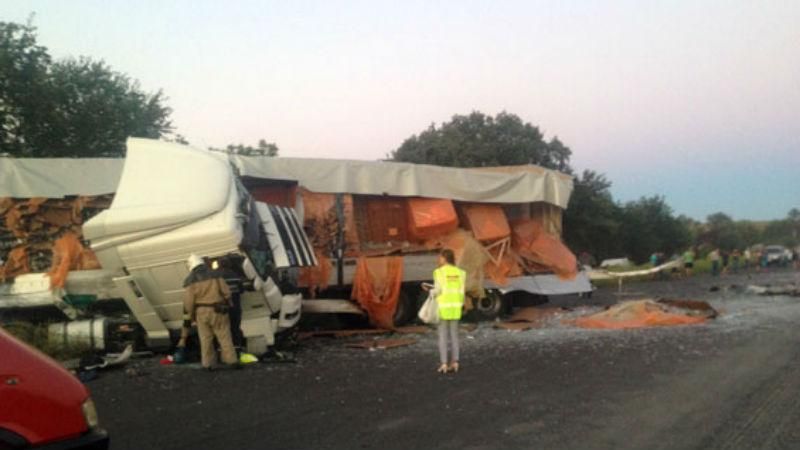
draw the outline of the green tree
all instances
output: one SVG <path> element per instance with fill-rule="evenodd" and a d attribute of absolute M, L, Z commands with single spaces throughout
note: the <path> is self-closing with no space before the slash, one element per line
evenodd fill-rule
<path fill-rule="evenodd" d="M 0 22 L 0 131 L 0 152 L 13 155 L 24 154 L 29 142 L 43 139 L 47 133 L 36 124 L 49 122 L 52 110 L 36 106 L 47 103 L 50 94 L 47 73 L 51 60 L 46 48 L 36 43 L 35 30 L 29 25 Z"/>
<path fill-rule="evenodd" d="M 236 154 L 244 156 L 269 156 L 271 157 L 278 156 L 279 152 L 278 146 L 274 143 L 268 143 L 265 139 L 260 139 L 258 142 L 256 147 L 250 146 L 246 146 L 242 144 L 231 144 L 223 148 L 209 148 L 209 150 L 222 152 L 230 154 Z"/>
<path fill-rule="evenodd" d="M 780 244 L 792 247 L 797 246 L 800 242 L 800 210 L 793 208 L 787 215 L 786 219 L 770 221 L 763 230 L 762 239 L 765 244 Z"/>
<path fill-rule="evenodd" d="M 795 246 L 800 243 L 800 209 L 796 208 L 792 208 L 787 215 L 787 221 L 789 225 L 791 236 L 791 241 L 790 245 Z"/>
<path fill-rule="evenodd" d="M 762 241 L 762 231 L 757 225 L 749 221 L 738 221 L 735 223 L 736 233 L 738 235 L 739 241 L 736 248 L 743 249 L 756 244 Z"/>
<path fill-rule="evenodd" d="M 407 139 L 395 150 L 388 155 L 391 160 L 397 161 L 459 167 L 476 167 L 533 164 L 570 173 L 569 159 L 572 152 L 556 136 L 547 143 L 537 127 L 522 121 L 518 116 L 503 111 L 494 117 L 475 111 L 468 115 L 455 115 L 451 120 L 437 128 L 435 124 L 431 124 L 428 129 Z"/>
<path fill-rule="evenodd" d="M 743 247 L 743 241 L 739 235 L 738 228 L 731 217 L 721 212 L 710 214 L 707 218 L 705 230 L 700 238 L 701 244 L 705 244 L 728 251 Z"/>
<path fill-rule="evenodd" d="M 703 223 L 692 218 L 684 215 L 679 215 L 676 220 L 687 230 L 688 230 L 690 239 L 689 244 L 696 244 L 700 236 L 704 230 L 704 225 Z"/>
<path fill-rule="evenodd" d="M 620 241 L 617 237 L 619 232 L 621 219 L 621 209 L 614 201 L 610 191 L 611 183 L 605 176 L 589 170 L 585 170 L 580 177 L 576 177 L 569 205 L 563 215 L 564 231 L 564 240 L 576 253 L 587 252 L 593 255 L 598 261 L 617 256 L 624 252 Z"/>
<path fill-rule="evenodd" d="M 190 145 L 190 144 L 187 138 L 181 134 L 178 133 L 171 136 L 162 138 L 164 140 L 168 142 L 171 142 L 183 145 Z"/>
<path fill-rule="evenodd" d="M 34 26 L 0 22 L 0 110 L 3 135 L 0 139 L 0 153 L 23 157 L 70 157 L 119 156 L 124 154 L 126 138 L 131 137 L 159 138 L 171 131 L 170 108 L 164 105 L 166 99 L 161 91 L 151 94 L 143 92 L 138 83 L 124 74 L 114 71 L 102 61 L 94 61 L 88 58 L 69 59 L 53 62 L 46 48 L 37 44 Z"/>
<path fill-rule="evenodd" d="M 687 226 L 673 215 L 672 209 L 667 205 L 664 198 L 660 196 L 644 197 L 636 201 L 626 203 L 622 209 L 620 236 L 626 255 L 636 263 L 646 262 L 652 253 L 663 252 L 669 255 L 677 252 L 690 244 L 691 240 L 691 233 Z"/>

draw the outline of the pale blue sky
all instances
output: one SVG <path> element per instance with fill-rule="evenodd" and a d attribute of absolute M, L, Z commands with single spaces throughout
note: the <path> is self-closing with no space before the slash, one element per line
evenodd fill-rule
<path fill-rule="evenodd" d="M 574 151 L 572 166 L 605 172 L 613 182 L 615 198 L 624 201 L 655 194 L 664 195 L 676 212 L 700 218 L 721 210 L 740 220 L 782 218 L 791 207 L 800 207 L 800 45 L 800 1 L 521 1 L 517 2 L 345 1 L 248 2 L 240 1 L 105 1 L 7 1 L 0 3 L 0 19 L 23 22 L 34 11 L 40 41 L 56 57 L 84 55 L 102 59 L 140 81 L 144 90 L 165 90 L 178 131 L 199 146 L 222 146 L 232 142 L 254 143 L 261 137 L 277 142 L 284 156 L 378 159 L 399 145 L 405 138 L 457 113 L 510 111 L 539 126 L 548 138 L 557 135 Z"/>

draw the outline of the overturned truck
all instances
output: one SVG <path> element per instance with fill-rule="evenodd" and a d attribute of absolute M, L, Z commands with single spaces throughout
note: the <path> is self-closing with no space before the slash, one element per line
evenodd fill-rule
<path fill-rule="evenodd" d="M 303 312 L 365 314 L 377 326 L 389 327 L 411 319 L 419 302 L 419 282 L 430 280 L 438 248 L 455 248 L 460 265 L 470 272 L 470 307 L 486 318 L 497 314 L 502 303 L 521 293 L 541 296 L 592 291 L 586 274 L 577 271 L 574 256 L 560 243 L 561 213 L 567 205 L 573 182 L 569 176 L 534 166 L 470 169 L 459 169 L 399 163 L 239 156 L 220 154 L 152 140 L 129 139 L 126 159 L 22 159 L 0 158 L 2 213 L 13 218 L 0 233 L 4 261 L 0 262 L 0 308 L 55 304 L 72 319 L 80 319 L 87 304 L 108 299 L 123 299 L 136 322 L 145 330 L 149 345 L 168 345 L 181 324 L 185 258 L 191 253 L 236 260 L 250 285 L 243 298 L 243 329 L 250 351 L 260 352 L 273 343 L 277 332 L 294 327 Z M 67 222 L 52 224 L 48 204 L 74 210 Z M 53 241 L 50 266 L 40 257 L 48 239 Z M 25 241 L 45 229 L 52 232 L 37 242 Z"/>
<path fill-rule="evenodd" d="M 14 283 L 5 283 L 0 295 L 0 306 L 25 307 L 53 303 L 73 319 L 81 319 L 87 303 L 122 298 L 132 317 L 145 333 L 147 346 L 168 347 L 180 329 L 183 317 L 184 280 L 188 274 L 186 259 L 193 253 L 210 258 L 231 258 L 239 262 L 250 288 L 242 294 L 242 328 L 249 352 L 262 353 L 274 342 L 276 332 L 294 327 L 300 317 L 302 296 L 287 280 L 289 269 L 318 264 L 292 210 L 256 202 L 248 193 L 225 156 L 184 146 L 143 139 L 129 139 L 126 159 L 118 161 L 121 170 L 113 172 L 111 161 L 53 160 L 16 162 L 15 172 L 9 180 L 17 197 L 55 196 L 48 191 L 54 184 L 66 194 L 98 194 L 114 192 L 113 200 L 108 207 L 80 225 L 80 239 L 91 247 L 87 250 L 75 237 L 75 224 L 55 224 L 57 243 L 69 236 L 74 244 L 61 253 L 54 247 L 52 269 L 46 273 L 15 274 Z M 24 219 L 15 221 L 11 231 L 18 241 L 25 242 L 33 223 L 40 221 L 50 225 L 44 215 L 44 202 L 36 201 L 38 210 L 28 217 L 22 213 L 9 213 Z M 90 319 L 81 326 L 65 326 L 63 331 L 90 336 L 95 347 L 103 347 L 109 331 L 104 322 Z M 86 253 L 92 254 L 96 262 L 93 270 L 70 270 L 89 268 L 83 266 Z M 4 263 L 2 275 L 8 277 L 10 263 L 18 270 L 20 258 Z M 290 229 L 291 239 L 283 239 L 271 232 L 275 229 Z M 29 200 L 10 206 L 16 211 L 30 208 Z M 26 249 L 33 250 L 37 243 L 27 242 L 11 250 Z M 91 170 L 93 164 L 106 166 L 107 172 Z M 13 161 L 3 161 L 5 171 Z M 59 183 L 69 179 L 68 186 Z"/>

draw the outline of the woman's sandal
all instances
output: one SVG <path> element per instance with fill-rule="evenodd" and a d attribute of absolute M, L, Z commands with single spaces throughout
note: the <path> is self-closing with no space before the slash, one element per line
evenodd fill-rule
<path fill-rule="evenodd" d="M 448 371 L 448 366 L 445 364 L 441 364 L 437 370 L 438 373 L 441 373 L 446 374 Z"/>
<path fill-rule="evenodd" d="M 447 370 L 451 372 L 457 373 L 459 370 L 459 363 L 457 362 L 452 362 L 448 368 Z"/>

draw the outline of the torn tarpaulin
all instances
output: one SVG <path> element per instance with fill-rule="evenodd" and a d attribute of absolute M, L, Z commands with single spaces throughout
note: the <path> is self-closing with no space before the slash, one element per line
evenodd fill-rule
<path fill-rule="evenodd" d="M 110 206 L 113 196 L 108 194 L 94 197 L 46 198 L 17 199 L 6 197 L 0 199 L 0 262 L 0 282 L 27 273 L 60 269 L 65 270 L 60 261 L 53 261 L 54 248 L 62 237 L 72 234 L 80 246 L 81 234 L 81 225 L 89 218 Z M 81 252 L 71 252 L 81 256 L 65 269 L 72 270 L 97 267 L 97 263 L 91 251 L 81 246 Z"/>
<path fill-rule="evenodd" d="M 386 257 L 370 258 L 362 257 L 358 259 L 351 297 L 358 301 L 359 305 L 367 311 L 369 315 L 370 322 L 377 327 L 391 329 L 394 325 L 393 318 L 400 293 L 403 270 L 403 257 Z"/>

